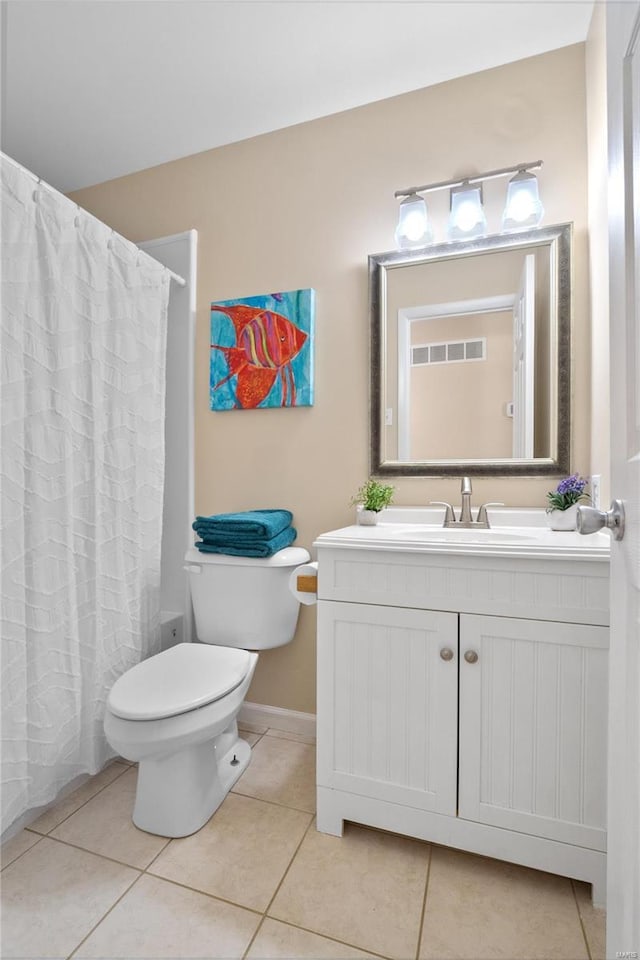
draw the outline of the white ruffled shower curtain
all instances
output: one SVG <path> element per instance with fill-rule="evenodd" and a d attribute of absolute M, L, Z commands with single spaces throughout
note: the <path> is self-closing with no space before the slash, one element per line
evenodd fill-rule
<path fill-rule="evenodd" d="M 2 832 L 26 812 L 52 801 L 62 788 L 82 774 L 95 774 L 112 754 L 104 738 L 102 723 L 108 689 L 124 670 L 159 648 L 160 562 L 164 465 L 165 354 L 169 275 L 163 267 L 54 190 L 41 184 L 5 157 L 0 155 L 2 219 L 1 431 L 2 695 Z"/>

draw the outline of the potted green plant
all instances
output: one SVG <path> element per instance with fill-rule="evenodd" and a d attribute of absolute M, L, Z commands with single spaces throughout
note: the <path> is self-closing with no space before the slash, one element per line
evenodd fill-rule
<path fill-rule="evenodd" d="M 579 502 L 583 500 L 590 500 L 589 495 L 584 492 L 589 480 L 581 477 L 576 473 L 560 481 L 556 489 L 547 493 L 548 506 L 546 511 L 549 525 L 552 530 L 576 530 L 577 510 Z"/>
<path fill-rule="evenodd" d="M 351 500 L 350 505 L 358 505 L 357 522 L 364 525 L 375 525 L 382 510 L 392 503 L 395 490 L 394 486 L 382 483 L 370 477 L 358 490 Z"/>

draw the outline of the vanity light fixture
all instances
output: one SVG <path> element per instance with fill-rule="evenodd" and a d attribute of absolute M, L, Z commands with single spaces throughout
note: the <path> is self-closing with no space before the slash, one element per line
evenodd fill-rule
<path fill-rule="evenodd" d="M 448 238 L 452 240 L 469 239 L 485 236 L 487 232 L 487 222 L 482 203 L 482 184 L 466 181 L 460 185 L 453 187 L 450 192 L 450 215 L 447 230 Z"/>
<path fill-rule="evenodd" d="M 538 160 L 467 177 L 407 188 L 395 192 L 395 197 L 400 200 L 399 220 L 395 236 L 398 249 L 414 249 L 427 246 L 433 241 L 433 231 L 427 215 L 427 207 L 422 194 L 443 189 L 450 189 L 450 216 L 447 230 L 449 239 L 470 239 L 483 236 L 487 233 L 487 222 L 482 203 L 482 185 L 484 181 L 513 174 L 509 184 L 508 195 L 502 223 L 502 231 L 509 232 L 539 225 L 544 211 L 539 198 L 537 178 L 529 171 L 543 167 L 543 160 Z"/>
<path fill-rule="evenodd" d="M 507 193 L 507 199 L 502 222 L 502 228 L 505 233 L 529 228 L 537 225 L 541 222 L 544 212 L 542 204 L 539 198 L 538 182 L 535 174 L 521 168 L 509 182 Z"/>
<path fill-rule="evenodd" d="M 428 216 L 427 206 L 424 198 L 415 193 L 410 193 L 401 200 L 399 211 L 399 220 L 395 235 L 396 242 L 398 249 L 411 249 L 427 245 L 433 241 L 433 234 Z"/>

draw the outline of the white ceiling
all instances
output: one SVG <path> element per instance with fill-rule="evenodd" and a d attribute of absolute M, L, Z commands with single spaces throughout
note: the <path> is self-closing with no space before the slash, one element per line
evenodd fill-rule
<path fill-rule="evenodd" d="M 65 192 L 201 151 L 584 40 L 592 13 L 592 0 L 322 0 L 3 0 L 3 76 L 2 149 L 46 180 Z"/>

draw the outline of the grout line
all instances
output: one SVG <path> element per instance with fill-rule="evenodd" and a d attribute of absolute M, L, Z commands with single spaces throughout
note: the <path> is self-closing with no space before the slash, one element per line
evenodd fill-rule
<path fill-rule="evenodd" d="M 269 919 L 287 926 L 313 935 L 351 949 L 382 960 L 391 960 L 387 956 L 355 944 L 338 939 L 328 934 L 319 932 L 289 921 L 274 917 L 268 917 L 265 915 L 264 919 Z"/>
<path fill-rule="evenodd" d="M 23 828 L 23 829 L 33 835 L 38 837 L 38 841 L 2 867 L 0 872 L 4 871 L 9 866 L 18 860 L 36 846 L 39 841 L 44 838 L 57 839 L 57 838 L 50 837 L 51 832 L 59 827 L 95 797 L 122 776 L 129 769 L 128 765 L 125 769 L 118 774 L 111 781 L 101 788 L 71 813 L 57 824 L 47 833 L 41 833 L 40 831 L 33 829 L 31 825 Z M 54 802 L 50 809 L 53 810 L 57 804 Z M 119 759 L 114 759 L 113 763 L 119 763 Z M 64 797 L 60 802 L 60 803 L 64 803 Z M 77 789 L 82 789 L 82 786 Z M 88 784 L 89 780 L 86 781 Z M 68 795 L 72 796 L 73 794 Z M 40 815 L 44 816 L 45 814 Z"/>
<path fill-rule="evenodd" d="M 168 840 L 146 868 L 142 869 L 104 855 L 53 837 L 47 837 L 55 842 L 133 870 L 139 874 L 102 916 L 68 956 L 65 960 L 71 960 L 81 947 L 98 927 L 132 889 L 141 878 L 146 875 L 208 898 L 254 914 L 260 917 L 260 921 L 243 955 L 245 958 L 263 926 L 264 920 L 268 918 L 291 927 L 323 938 L 355 950 L 365 951 L 363 947 L 350 943 L 291 922 L 268 916 L 268 912 L 280 889 L 306 836 L 315 824 L 315 817 L 312 817 L 299 842 L 265 910 L 261 911 L 203 890 L 148 871 L 173 840 Z M 366 948 L 367 953 L 382 960 L 390 960 L 386 956 Z M 41 835 L 37 843 L 46 838 Z"/>
<path fill-rule="evenodd" d="M 150 867 L 155 863 L 163 852 L 169 847 L 172 842 L 172 838 L 167 838 L 167 842 L 163 846 L 144 869 L 145 873 L 149 871 Z"/>
<path fill-rule="evenodd" d="M 70 960 L 97 928 L 115 908 L 131 890 L 134 885 L 145 875 L 211 899 L 254 914 L 261 917 L 261 923 L 264 918 L 264 914 L 252 908 L 210 893 L 208 892 L 150 872 L 149 869 L 157 859 L 167 848 L 172 841 L 170 837 L 148 866 L 143 869 L 127 864 L 104 855 L 87 850 L 74 844 L 51 837 L 48 837 L 52 840 L 62 845 L 67 846 L 131 869 L 139 874 L 102 916 L 68 956 L 65 960 Z M 42 835 L 39 839 L 45 839 Z"/>
<path fill-rule="evenodd" d="M 263 911 L 257 911 L 253 908 L 244 905 L 206 892 L 196 887 L 193 887 L 168 878 L 149 871 L 152 866 L 172 842 L 172 838 L 167 838 L 165 843 L 146 866 L 138 866 L 95 851 L 68 840 L 59 838 L 49 835 L 39 835 L 39 840 L 48 839 L 56 843 L 61 844 L 91 855 L 130 869 L 136 870 L 141 874 L 147 873 L 151 876 L 166 880 L 177 885 L 233 905 L 259 914 Z M 310 822 L 305 831 L 302 839 L 315 819 L 315 815 L 306 811 L 295 810 L 305 814 L 310 818 Z M 265 801 L 259 800 L 259 802 L 270 803 L 270 801 Z M 294 857 L 299 847 L 299 844 L 293 855 Z M 283 806 L 279 804 L 271 804 L 279 807 Z M 36 846 L 39 841 L 37 841 L 31 849 Z M 250 797 L 248 799 L 258 799 Z M 295 809 L 293 808 L 283 808 L 286 809 Z M 28 853 L 28 850 L 23 853 Z"/>
<path fill-rule="evenodd" d="M 59 844 L 64 845 L 107 861 L 138 872 L 140 876 L 147 874 L 156 879 L 160 879 L 180 887 L 205 896 L 261 915 L 262 911 L 208 892 L 200 888 L 192 886 L 162 875 L 154 873 L 150 869 L 172 841 L 170 837 L 146 867 L 136 866 L 94 851 L 70 842 L 53 837 L 41 837 L 41 839 L 49 839 Z"/>
<path fill-rule="evenodd" d="M 135 884 L 140 880 L 142 873 L 139 874 L 126 889 L 109 908 L 105 913 L 82 939 L 72 951 L 67 956 L 66 960 L 70 960 L 93 933 L 96 929 L 115 908 L 130 891 Z"/>
<path fill-rule="evenodd" d="M 268 912 L 277 896 L 292 865 L 306 837 L 316 822 L 317 818 L 313 817 L 298 845 L 274 893 L 265 910 L 261 921 L 246 949 L 243 960 L 245 960 L 266 919 L 270 919 L 274 921 L 341 945 L 357 951 L 364 952 L 382 960 L 390 960 L 386 956 L 361 946 L 341 940 L 332 936 L 274 916 L 270 916 Z"/>
<path fill-rule="evenodd" d="M 419 960 L 424 923 L 426 910 L 426 906 L 430 875 L 433 852 L 433 847 L 430 843 L 429 848 L 429 852 L 425 882 L 425 886 L 420 921 L 419 926 L 415 960 Z"/>
<path fill-rule="evenodd" d="M 203 896 L 216 901 L 256 915 L 262 917 L 262 911 L 225 898 L 219 895 L 213 894 L 200 888 L 193 887 L 179 881 L 157 874 L 145 870 L 141 872 L 141 875 L 146 875 L 150 877 Z"/>
<path fill-rule="evenodd" d="M 56 824 L 46 833 L 42 833 L 32 828 L 24 828 L 30 830 L 30 832 L 35 833 L 43 837 L 49 836 L 53 830 L 57 829 L 80 810 L 87 804 L 115 782 L 126 773 L 133 768 L 129 764 L 111 780 L 88 798 L 63 819 Z M 54 803 L 50 809 L 54 809 L 57 804 Z M 60 801 L 61 805 L 65 798 Z M 115 760 L 115 762 L 119 763 L 121 761 Z M 83 789 L 81 785 L 78 789 Z M 69 797 L 74 796 L 71 793 Z M 103 768 L 108 770 L 108 767 Z M 95 775 L 99 776 L 100 774 Z"/>
<path fill-rule="evenodd" d="M 56 843 L 68 846 L 72 848 L 96 857 L 101 858 L 116 864 L 142 873 L 146 871 L 146 867 L 137 866 L 95 851 L 79 845 L 68 840 L 64 840 L 48 835 L 42 839 L 48 839 Z"/>
<path fill-rule="evenodd" d="M 253 743 L 249 743 L 249 742 L 245 740 L 249 745 L 250 749 L 252 749 L 262 740 L 266 733 L 262 734 L 258 734 L 252 731 L 244 731 L 246 734 L 257 737 L 257 738 Z M 238 734 L 240 739 L 244 739 L 242 736 L 243 731 L 239 731 Z"/>
<path fill-rule="evenodd" d="M 311 737 L 305 738 L 305 735 L 297 735 L 288 731 L 282 730 L 278 728 L 269 727 L 263 736 L 268 736 L 273 739 L 286 740 L 289 742 L 293 742 L 302 743 L 309 746 L 316 746 L 317 742 L 315 737 Z"/>
<path fill-rule="evenodd" d="M 37 841 L 17 856 L 1 867 L 0 872 L 4 872 L 7 868 L 16 862 L 20 859 L 27 853 L 35 847 L 44 838 L 43 835 L 39 834 L 34 831 L 28 831 L 34 836 L 38 837 Z M 20 834 L 16 834 L 17 837 Z M 26 830 L 28 829 L 24 828 Z"/>
<path fill-rule="evenodd" d="M 242 955 L 242 960 L 246 960 L 249 952 L 262 928 L 264 923 L 267 918 L 266 913 L 261 915 L 259 922 L 245 950 Z"/>
<path fill-rule="evenodd" d="M 570 882 L 581 928 L 587 951 L 588 960 L 592 960 L 592 955 L 589 942 L 586 931 L 577 897 L 577 893 L 574 880 L 570 878 Z"/>
<path fill-rule="evenodd" d="M 316 811 L 311 811 L 296 807 L 276 801 L 257 796 L 237 790 L 234 786 L 229 792 L 239 796 L 243 796 L 249 799 L 254 799 L 281 808 L 292 810 L 298 812 L 304 813 L 314 818 L 316 817 Z M 237 785 L 240 781 L 241 777 L 237 782 Z"/>
<path fill-rule="evenodd" d="M 294 851 L 278 883 L 274 892 L 265 909 L 261 920 L 249 943 L 243 956 L 245 959 L 252 946 L 277 895 L 280 890 L 293 862 L 299 851 L 311 827 L 315 823 L 315 818 L 313 815 Z"/>
<path fill-rule="evenodd" d="M 299 743 L 308 746 L 317 747 L 317 738 L 313 737 L 307 737 L 304 735 L 297 735 L 291 732 L 272 727 L 267 728 L 263 733 L 259 733 L 253 730 L 243 730 L 239 725 L 238 730 L 241 739 L 243 733 L 257 736 L 260 740 L 266 736 L 271 740 L 285 740 L 289 742 Z"/>
<path fill-rule="evenodd" d="M 275 890 L 264 911 L 265 917 L 267 914 L 277 896 L 292 865 L 302 845 L 315 821 L 315 816 L 312 815 L 310 821 L 293 853 L 281 878 Z"/>

